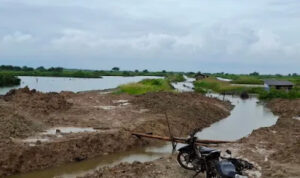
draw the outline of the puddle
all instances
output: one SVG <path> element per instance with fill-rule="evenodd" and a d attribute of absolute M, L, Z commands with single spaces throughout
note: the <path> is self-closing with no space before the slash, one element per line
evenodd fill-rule
<path fill-rule="evenodd" d="M 106 155 L 96 158 L 87 160 L 80 162 L 71 163 L 52 168 L 39 171 L 35 171 L 30 173 L 26 173 L 12 176 L 9 176 L 9 178 L 51 178 L 55 177 L 64 178 L 73 178 L 78 176 L 82 176 L 88 173 L 92 173 L 94 170 L 104 166 L 113 166 L 118 164 L 122 162 L 126 162 L 131 163 L 135 161 L 144 162 L 148 161 L 152 161 L 161 157 L 167 154 L 171 154 L 171 146 L 167 145 L 167 146 L 152 147 L 135 149 L 130 151 L 127 151 L 119 153 L 115 153 L 111 155 Z"/>
<path fill-rule="evenodd" d="M 115 104 L 119 104 L 116 106 L 111 105 L 105 106 L 93 106 L 96 108 L 100 108 L 104 110 L 111 110 L 124 106 L 130 105 L 131 104 L 127 101 L 129 100 L 113 100 L 112 102 Z"/>
<path fill-rule="evenodd" d="M 40 133 L 35 136 L 30 137 L 22 140 L 22 142 L 29 143 L 30 143 L 30 146 L 36 146 L 34 145 L 38 142 L 49 142 L 54 140 L 54 139 L 63 137 L 63 134 L 81 133 L 84 132 L 94 132 L 98 131 L 93 128 L 86 128 L 68 127 L 54 127 L 56 128 L 52 128 Z"/>
<path fill-rule="evenodd" d="M 293 117 L 293 119 L 298 120 L 300 121 L 300 116 L 296 116 L 298 117 Z"/>
<path fill-rule="evenodd" d="M 122 103 L 120 104 L 124 103 L 128 103 L 128 100 L 114 100 L 111 102 L 116 103 Z"/>
<path fill-rule="evenodd" d="M 95 106 L 96 108 L 100 108 L 104 110 L 112 110 L 116 108 L 116 106 Z"/>
<path fill-rule="evenodd" d="M 53 128 L 49 129 L 42 133 L 44 135 L 54 135 L 58 133 L 56 132 L 66 134 L 70 133 L 74 133 L 89 132 L 96 132 L 96 130 L 92 128 L 86 128 L 70 127 L 55 127 L 57 128 Z"/>

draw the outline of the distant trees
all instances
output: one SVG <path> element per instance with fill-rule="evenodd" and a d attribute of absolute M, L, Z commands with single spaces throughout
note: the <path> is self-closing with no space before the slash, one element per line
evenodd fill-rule
<path fill-rule="evenodd" d="M 22 71 L 34 71 L 34 68 L 25 66 L 23 66 L 22 69 Z"/>
<path fill-rule="evenodd" d="M 145 73 L 147 73 L 150 72 L 146 69 L 142 71 Z"/>
<path fill-rule="evenodd" d="M 0 68 L 0 70 L 5 70 L 18 71 L 22 70 L 22 68 L 17 66 L 7 65 L 1 65 Z"/>
<path fill-rule="evenodd" d="M 36 70 L 43 71 L 47 70 L 42 66 L 39 67 L 37 67 Z"/>
<path fill-rule="evenodd" d="M 253 72 L 248 75 L 252 76 L 259 76 L 259 73 L 257 72 Z"/>
<path fill-rule="evenodd" d="M 113 66 L 112 71 L 119 71 L 121 69 L 118 67 L 114 67 Z"/>
<path fill-rule="evenodd" d="M 62 72 L 63 70 L 63 68 L 61 67 L 52 67 L 48 69 L 48 71 L 55 72 Z"/>

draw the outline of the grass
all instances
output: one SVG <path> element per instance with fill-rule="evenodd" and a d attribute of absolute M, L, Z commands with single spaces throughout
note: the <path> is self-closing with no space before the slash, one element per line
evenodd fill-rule
<path fill-rule="evenodd" d="M 19 85 L 21 81 L 20 80 L 19 78 L 12 75 L 4 75 L 0 73 L 0 85 L 1 87 L 6 86 L 8 86 Z"/>
<path fill-rule="evenodd" d="M 280 90 L 272 89 L 270 91 L 266 91 L 263 87 L 253 87 L 233 86 L 229 84 L 231 83 L 217 80 L 216 78 L 211 77 L 199 81 L 195 81 L 194 83 L 195 91 L 198 92 L 205 93 L 210 90 L 211 90 L 218 93 L 227 94 L 240 94 L 243 92 L 251 93 L 254 94 L 258 94 L 259 98 L 264 100 L 269 99 L 280 98 L 289 99 L 293 99 L 300 98 L 300 88 L 299 86 L 295 86 L 291 91 Z"/>
<path fill-rule="evenodd" d="M 278 75 L 280 74 L 274 75 L 254 75 L 236 74 L 230 74 L 216 73 L 218 74 L 213 74 L 210 76 L 226 78 L 229 79 L 233 80 L 232 81 L 231 83 L 238 84 L 263 84 L 265 79 L 271 79 L 282 80 L 286 80 L 290 81 L 296 85 L 300 86 L 300 76 L 298 75 Z"/>
<path fill-rule="evenodd" d="M 183 75 L 184 74 L 178 74 L 180 73 L 176 74 L 177 73 L 173 74 L 168 74 L 166 77 L 166 79 L 170 82 L 184 82 L 186 80 Z"/>
<path fill-rule="evenodd" d="M 234 79 L 233 80 L 231 83 L 238 84 L 264 84 L 264 81 L 261 79 L 255 77 L 249 76 L 239 76 L 238 78 Z"/>
<path fill-rule="evenodd" d="M 295 88 L 289 91 L 281 90 L 272 89 L 269 91 L 263 91 L 259 93 L 259 98 L 264 100 L 269 99 L 279 98 L 290 99 L 295 99 L 300 98 L 300 90 L 299 88 Z"/>
<path fill-rule="evenodd" d="M 116 92 L 117 93 L 127 93 L 133 95 L 137 95 L 144 94 L 150 92 L 169 91 L 174 91 L 173 88 L 168 80 L 164 79 L 146 79 L 136 83 L 132 83 L 119 86 Z"/>
<path fill-rule="evenodd" d="M 244 91 L 249 90 L 249 88 L 240 86 L 233 86 L 228 82 L 220 81 L 213 77 L 210 77 L 205 79 L 197 81 L 194 82 L 194 87 L 196 92 L 206 93 L 209 90 L 211 90 L 218 93 L 240 93 Z"/>

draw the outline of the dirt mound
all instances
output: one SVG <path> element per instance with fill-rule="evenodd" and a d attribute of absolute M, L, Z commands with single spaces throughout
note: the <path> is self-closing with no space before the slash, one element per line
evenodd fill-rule
<path fill-rule="evenodd" d="M 1 134 L 7 137 L 24 137 L 38 131 L 40 127 L 36 127 L 36 123 L 41 123 L 43 128 L 63 126 L 78 127 L 87 127 L 98 128 L 95 133 L 71 133 L 47 142 L 42 142 L 34 146 L 20 142 L 20 139 L 7 143 L 7 140 L 0 142 L 0 152 L 3 153 L 0 159 L 0 176 L 41 169 L 69 162 L 78 161 L 116 152 L 128 150 L 134 147 L 141 147 L 148 144 L 154 144 L 148 139 L 140 139 L 131 135 L 131 131 L 146 132 L 152 132 L 159 135 L 169 135 L 168 128 L 164 113 L 167 111 L 170 124 L 174 136 L 185 136 L 193 130 L 197 128 L 204 128 L 230 114 L 231 104 L 215 99 L 205 97 L 200 94 L 185 93 L 181 94 L 177 93 L 152 93 L 139 96 L 106 94 L 95 91 L 74 94 L 65 92 L 59 93 L 42 93 L 26 88 L 11 91 L 0 100 L 0 112 L 3 116 L 0 129 L 5 130 Z"/>
<path fill-rule="evenodd" d="M 291 100 L 283 99 L 273 99 L 275 100 L 271 100 L 268 104 L 268 107 L 271 108 L 274 113 L 282 115 L 295 116 L 300 116 L 300 99 Z"/>
<path fill-rule="evenodd" d="M 300 114 L 300 100 L 274 99 L 276 100 L 271 100 L 268 104 L 268 106 L 272 111 L 280 116 L 277 122 L 274 126 L 266 128 L 261 128 L 255 131 L 248 137 L 241 140 L 243 149 L 240 151 L 247 157 L 253 160 L 261 166 L 262 170 L 262 177 L 299 177 L 300 153 L 300 137 L 300 121 L 293 117 Z"/>
<path fill-rule="evenodd" d="M 6 139 L 12 137 L 26 137 L 36 132 L 41 131 L 41 126 L 35 122 L 24 118 L 24 117 L 14 114 L 15 115 L 6 116 L 0 115 L 0 139 Z"/>
<path fill-rule="evenodd" d="M 174 93 L 160 92 L 158 93 L 149 93 L 142 95 L 136 97 L 132 102 L 137 105 L 149 109 L 153 113 L 157 114 L 158 113 L 163 114 L 167 113 L 172 127 L 176 135 L 180 136 L 187 133 L 180 131 L 185 131 L 189 133 L 196 128 L 204 128 L 217 121 L 229 115 L 232 108 L 231 104 L 213 98 L 209 98 L 197 93 Z M 162 117 L 164 122 L 166 120 Z M 177 128 L 180 126 L 182 128 Z"/>
<path fill-rule="evenodd" d="M 34 112 L 38 112 L 49 113 L 55 111 L 68 110 L 71 106 L 71 105 L 65 98 L 65 97 L 57 93 L 52 92 L 50 93 L 44 93 L 38 92 L 35 90 L 31 90 L 27 87 L 24 87 L 26 88 L 12 90 L 6 94 L 3 98 L 4 100 L 8 102 L 12 102 L 22 108 L 34 110 Z"/>
<path fill-rule="evenodd" d="M 107 167 L 101 168 L 95 171 L 94 173 L 90 174 L 84 176 L 84 178 L 101 178 L 125 178 L 132 177 L 155 178 L 160 178 L 183 177 L 192 177 L 195 173 L 192 171 L 188 171 L 184 169 L 180 168 L 179 164 L 177 164 L 175 156 L 171 156 L 169 157 L 161 158 L 161 159 L 151 162 L 147 162 L 143 163 L 139 162 L 133 162 L 132 164 L 128 163 L 122 163 L 114 167 Z"/>

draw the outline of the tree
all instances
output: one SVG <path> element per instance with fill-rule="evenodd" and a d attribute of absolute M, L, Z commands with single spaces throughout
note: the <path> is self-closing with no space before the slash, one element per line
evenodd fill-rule
<path fill-rule="evenodd" d="M 166 73 L 166 70 L 162 70 L 162 73 Z"/>
<path fill-rule="evenodd" d="M 259 76 L 259 73 L 258 72 L 254 72 L 249 74 L 251 76 Z"/>
<path fill-rule="evenodd" d="M 145 73 L 148 73 L 148 70 L 146 69 L 142 71 Z"/>
<path fill-rule="evenodd" d="M 113 66 L 112 71 L 119 71 L 121 69 L 118 67 L 114 67 Z"/>
<path fill-rule="evenodd" d="M 47 70 L 42 66 L 39 67 L 37 67 L 36 70 L 43 71 Z"/>
<path fill-rule="evenodd" d="M 138 73 L 140 71 L 138 70 L 136 68 L 135 73 Z"/>
<path fill-rule="evenodd" d="M 31 67 L 23 66 L 22 69 L 24 71 L 32 71 L 35 70 Z"/>
<path fill-rule="evenodd" d="M 55 72 L 62 72 L 63 70 L 63 68 L 61 67 L 52 67 L 48 69 L 48 71 Z"/>

